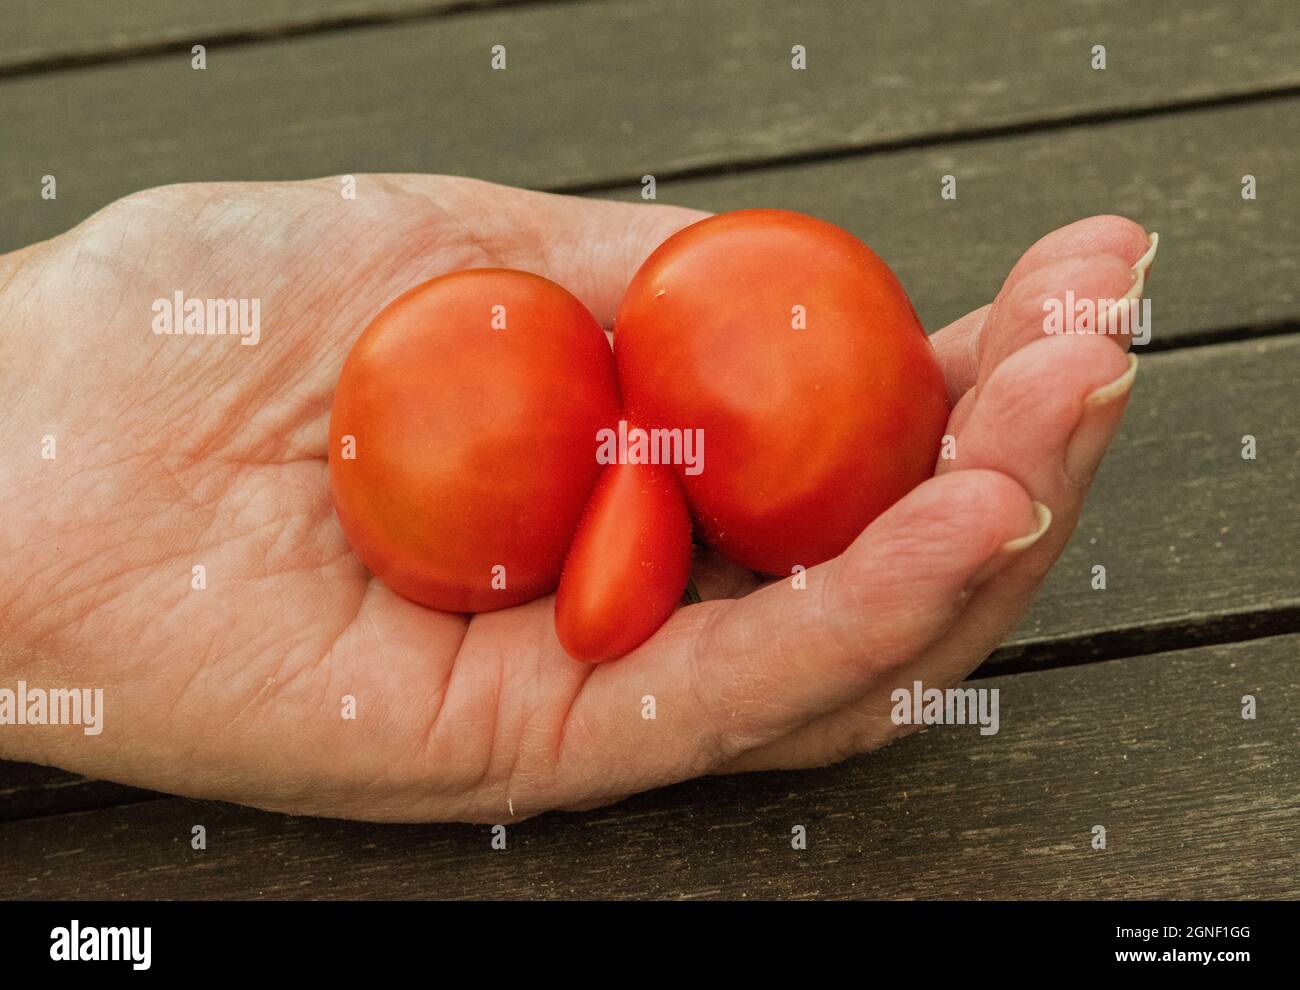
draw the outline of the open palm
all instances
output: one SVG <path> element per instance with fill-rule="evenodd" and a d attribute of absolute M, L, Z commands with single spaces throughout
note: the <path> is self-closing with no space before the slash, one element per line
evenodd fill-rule
<path fill-rule="evenodd" d="M 702 773 L 822 764 L 885 743 L 902 730 L 889 720 L 889 693 L 899 685 L 949 686 L 967 675 L 1011 629 L 1070 535 L 1095 468 L 1120 418 L 1133 373 L 1120 338 L 1043 335 L 1044 297 L 1118 298 L 1140 287 L 1152 252 L 1140 227 L 1114 216 L 1078 222 L 1042 239 L 1017 264 L 995 301 L 933 337 L 954 403 L 955 458 L 868 528 L 841 557 L 807 572 L 805 588 L 783 580 L 767 585 L 710 554 L 699 555 L 697 580 L 709 601 L 683 608 L 635 654 L 594 669 L 566 658 L 555 637 L 551 598 L 469 619 L 405 602 L 367 573 L 345 542 L 331 506 L 325 456 L 333 389 L 346 351 L 381 305 L 419 281 L 457 269 L 490 266 L 532 270 L 574 291 L 607 327 L 632 272 L 659 241 L 701 215 L 684 209 L 572 199 L 438 176 L 362 176 L 351 200 L 338 181 L 170 186 L 127 197 L 61 237 L 0 258 L 0 393 L 10 414 L 0 427 L 0 486 L 7 522 L 0 532 L 0 684 L 104 688 L 104 732 L 93 737 L 72 726 L 0 728 L 0 757 L 38 761 L 141 786 L 287 811 L 381 820 L 509 821 L 552 808 L 582 808 Z M 185 296 L 261 299 L 261 342 L 245 347 L 236 336 L 156 336 L 151 330 L 153 300 Z"/>

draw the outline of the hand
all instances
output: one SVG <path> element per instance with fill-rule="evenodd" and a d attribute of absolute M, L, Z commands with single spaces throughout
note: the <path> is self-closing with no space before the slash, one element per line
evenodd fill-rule
<path fill-rule="evenodd" d="M 362 176 L 355 201 L 341 198 L 339 181 L 169 186 L 121 199 L 67 234 L 0 259 L 0 396 L 9 413 L 0 429 L 0 632 L 0 687 L 103 687 L 105 728 L 0 726 L 0 757 L 48 763 L 134 785 L 294 812 L 380 820 L 511 821 L 549 809 L 590 807 L 697 774 L 823 764 L 885 743 L 902 731 L 889 720 L 890 692 L 899 685 L 951 686 L 971 672 L 1011 629 L 1070 536 L 1094 471 L 1123 411 L 1132 374 L 1123 339 L 1043 334 L 1043 297 L 1121 298 L 1148 240 L 1136 224 L 1110 216 L 1078 222 L 1042 239 L 1016 265 L 995 301 L 933 337 L 955 405 L 956 458 L 871 525 L 841 557 L 808 571 L 802 591 L 785 579 L 766 586 L 706 552 L 696 568 L 707 601 L 683 608 L 636 653 L 594 669 L 566 658 L 555 639 L 551 598 L 473 618 L 431 611 L 402 600 L 366 573 L 342 537 L 327 486 L 326 435 L 333 390 L 345 353 L 373 314 L 394 296 L 428 277 L 466 267 L 509 266 L 541 273 L 576 293 L 608 327 L 628 279 L 653 246 L 700 215 L 690 210 L 559 197 L 439 176 Z M 180 291 L 191 297 L 260 298 L 262 339 L 154 335 L 152 302 Z M 642 696 L 654 695 L 657 718 L 642 718 Z M 206 589 L 191 587 L 193 566 L 206 569 Z M 344 695 L 355 698 L 356 719 L 342 718 Z M 54 437 L 55 459 L 41 458 L 43 437 Z"/>

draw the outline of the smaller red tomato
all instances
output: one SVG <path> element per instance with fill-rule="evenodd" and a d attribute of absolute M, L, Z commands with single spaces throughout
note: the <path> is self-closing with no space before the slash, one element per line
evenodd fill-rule
<path fill-rule="evenodd" d="M 565 563 L 556 599 L 556 627 L 563 648 L 575 659 L 596 663 L 619 657 L 635 649 L 664 623 L 680 601 L 688 580 L 691 560 L 691 525 L 681 491 L 671 467 L 647 464 L 612 464 L 604 470 L 585 510 Z"/>

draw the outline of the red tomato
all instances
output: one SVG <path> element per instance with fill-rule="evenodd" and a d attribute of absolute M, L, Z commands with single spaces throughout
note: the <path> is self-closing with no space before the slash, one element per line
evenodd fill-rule
<path fill-rule="evenodd" d="M 364 563 L 394 591 L 425 606 L 452 611 L 483 611 L 521 604 L 555 589 L 571 539 L 601 469 L 596 459 L 597 433 L 618 421 L 618 394 L 610 348 L 601 327 L 579 301 L 563 289 L 535 274 L 481 268 L 432 279 L 400 296 L 375 317 L 351 351 L 342 370 L 331 416 L 329 462 L 334 501 L 346 536 Z M 346 457 L 345 437 L 354 437 L 354 459 Z"/>
<path fill-rule="evenodd" d="M 702 538 L 728 557 L 762 573 L 788 574 L 795 565 L 811 566 L 840 554 L 873 518 L 932 473 L 949 412 L 945 385 L 930 344 L 902 287 L 887 266 L 864 244 L 838 227 L 804 215 L 776 210 L 745 210 L 705 219 L 671 236 L 642 264 L 624 297 L 615 323 L 615 353 L 627 416 L 643 428 L 702 429 L 706 457 L 701 473 L 678 472 Z"/>
<path fill-rule="evenodd" d="M 606 467 L 584 513 L 564 568 L 556 600 L 556 625 L 560 642 L 571 657 L 594 663 L 621 656 L 636 648 L 663 624 L 680 601 L 688 579 L 691 560 L 691 529 L 689 515 L 671 467 L 618 463 Z"/>

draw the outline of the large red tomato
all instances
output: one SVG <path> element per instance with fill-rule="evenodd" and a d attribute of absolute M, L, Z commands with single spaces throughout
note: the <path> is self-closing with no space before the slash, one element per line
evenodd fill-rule
<path fill-rule="evenodd" d="M 788 574 L 795 565 L 811 566 L 840 554 L 871 520 L 933 472 L 949 410 L 945 385 L 930 344 L 902 287 L 887 266 L 859 240 L 838 227 L 804 215 L 776 210 L 744 210 L 705 219 L 671 236 L 644 262 L 624 296 L 615 324 L 615 353 L 627 417 L 643 428 L 703 430 L 704 470 L 678 472 L 702 539 L 729 557 L 761 573 Z"/>
<path fill-rule="evenodd" d="M 395 592 L 427 606 L 451 611 L 485 611 L 523 603 L 555 590 L 577 523 L 598 476 L 597 433 L 618 420 L 618 393 L 609 343 L 592 315 L 567 291 L 537 275 L 481 268 L 444 276 L 419 285 L 390 303 L 369 325 L 349 355 L 341 373 L 331 416 L 329 462 L 334 500 L 345 534 L 364 563 Z"/>

